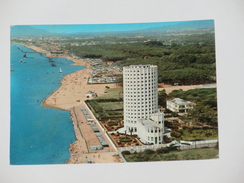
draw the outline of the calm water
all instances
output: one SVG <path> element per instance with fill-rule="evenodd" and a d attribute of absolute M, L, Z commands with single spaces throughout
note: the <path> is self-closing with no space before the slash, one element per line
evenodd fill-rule
<path fill-rule="evenodd" d="M 59 87 L 61 78 L 68 74 L 84 68 L 85 67 L 71 65 L 73 62 L 64 58 L 55 58 L 51 59 L 47 58 L 45 54 L 41 54 L 34 51 L 23 46 L 12 44 L 11 47 L 11 109 L 10 152 L 10 163 L 14 165 L 39 164 L 62 164 L 66 162 L 70 155 L 68 150 L 69 144 L 75 141 L 74 131 L 69 112 L 55 109 L 43 108 L 41 104 L 44 98 Z M 34 52 L 32 53 L 27 53 L 25 59 L 23 51 L 26 52 Z M 60 68 L 62 68 L 63 73 L 59 73 Z M 56 67 L 51 65 L 55 63 Z"/>

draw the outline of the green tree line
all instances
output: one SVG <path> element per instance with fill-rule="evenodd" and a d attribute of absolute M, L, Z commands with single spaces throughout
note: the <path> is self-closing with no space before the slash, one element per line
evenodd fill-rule
<path fill-rule="evenodd" d="M 175 83 L 188 84 L 195 84 L 213 82 L 216 75 L 214 33 L 210 34 L 206 34 L 194 36 L 194 35 L 182 39 L 183 43 L 171 43 L 171 45 L 165 45 L 163 39 L 162 41 L 154 40 L 144 42 L 130 43 L 128 42 L 112 44 L 99 44 L 95 45 L 73 46 L 66 46 L 66 49 L 78 56 L 85 58 L 100 58 L 104 61 L 115 61 L 119 65 L 124 66 L 134 64 L 149 64 L 158 65 L 158 81 L 171 84 Z M 194 42 L 189 43 L 189 42 L 193 36 Z M 196 41 L 197 37 L 199 41 Z"/>

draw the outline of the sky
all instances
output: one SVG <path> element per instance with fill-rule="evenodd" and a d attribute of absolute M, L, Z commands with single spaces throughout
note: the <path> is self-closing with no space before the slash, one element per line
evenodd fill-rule
<path fill-rule="evenodd" d="M 143 23 L 134 23 L 114 24 L 79 24 L 71 25 L 73 24 L 67 25 L 54 25 L 56 24 L 50 25 L 30 25 L 33 27 L 49 31 L 49 32 L 58 33 L 67 33 L 86 32 L 103 32 L 122 31 L 130 31 L 157 27 L 168 26 L 175 24 L 191 23 L 192 22 L 196 23 L 199 22 L 199 24 L 203 23 L 204 22 L 214 22 L 211 20 L 200 20 L 202 21 L 197 21 L 171 22 L 163 22 Z"/>

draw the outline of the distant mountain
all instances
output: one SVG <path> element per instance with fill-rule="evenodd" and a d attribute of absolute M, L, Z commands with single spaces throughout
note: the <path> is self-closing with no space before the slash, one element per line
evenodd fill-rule
<path fill-rule="evenodd" d="M 212 30 L 214 30 L 214 21 L 204 20 L 202 21 L 193 21 L 173 22 L 165 22 L 163 26 L 157 27 L 144 29 L 131 31 L 126 31 L 106 32 L 80 32 L 69 34 L 67 35 L 72 36 L 95 36 L 113 36 L 124 35 L 128 36 L 143 35 L 147 35 L 160 33 L 160 34 L 164 33 L 177 32 L 192 32 L 203 31 L 207 29 Z"/>
<path fill-rule="evenodd" d="M 134 31 L 126 32 L 129 34 L 150 34 L 161 33 L 180 32 L 190 32 L 203 30 L 207 29 L 212 30 L 214 30 L 214 22 L 212 21 L 185 21 L 181 22 L 172 22 L 164 23 L 166 24 L 159 27 L 150 28 Z"/>
<path fill-rule="evenodd" d="M 57 36 L 57 34 L 49 32 L 49 31 L 36 28 L 32 27 L 33 26 L 23 25 L 16 25 L 11 27 L 11 37 L 19 37 L 24 36 L 31 37 L 48 36 Z"/>
<path fill-rule="evenodd" d="M 25 25 L 16 25 L 11 27 L 11 37 L 16 37 L 25 36 L 29 37 L 50 36 L 77 36 L 88 37 L 109 36 L 127 35 L 126 36 L 132 35 L 130 36 L 139 35 L 147 35 L 151 34 L 177 32 L 192 32 L 207 29 L 214 30 L 214 21 L 204 20 L 200 21 L 190 21 L 172 22 L 168 22 L 162 23 L 160 27 L 157 27 L 144 29 L 132 31 L 125 31 L 103 32 L 80 32 L 67 34 L 63 33 L 55 33 L 40 29 L 31 26 Z"/>
<path fill-rule="evenodd" d="M 117 33 L 115 32 L 78 32 L 76 33 L 70 33 L 66 35 L 68 36 L 72 36 L 77 37 L 81 36 L 82 37 L 96 37 L 110 35 L 114 35 Z"/>

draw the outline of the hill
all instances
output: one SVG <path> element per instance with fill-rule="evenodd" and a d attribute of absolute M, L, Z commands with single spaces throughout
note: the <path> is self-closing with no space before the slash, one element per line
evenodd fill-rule
<path fill-rule="evenodd" d="M 58 36 L 57 34 L 49 32 L 50 31 L 40 29 L 27 25 L 16 25 L 11 27 L 11 37 L 20 37 L 24 36 L 28 37 L 32 37 L 49 36 Z"/>
<path fill-rule="evenodd" d="M 125 36 L 146 35 L 162 34 L 169 33 L 174 33 L 205 32 L 210 30 L 214 30 L 214 21 L 208 20 L 203 20 L 201 21 L 190 21 L 172 22 L 168 22 L 160 23 L 160 26 L 151 28 L 147 28 L 130 31 L 109 31 L 87 32 L 82 32 L 78 30 L 74 33 L 60 33 L 50 32 L 46 30 L 36 28 L 30 25 L 16 25 L 11 27 L 11 37 L 19 37 L 24 36 L 28 37 L 47 36 L 77 36 L 86 37 L 90 36 L 94 37 L 105 36 Z"/>

